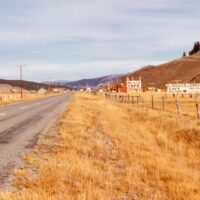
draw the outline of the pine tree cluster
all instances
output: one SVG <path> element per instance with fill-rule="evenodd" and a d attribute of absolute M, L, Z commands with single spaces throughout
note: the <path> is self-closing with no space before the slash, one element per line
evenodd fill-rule
<path fill-rule="evenodd" d="M 189 55 L 192 55 L 196 53 L 200 50 L 200 42 L 198 41 L 196 42 L 195 42 L 192 50 L 190 52 L 189 50 Z"/>

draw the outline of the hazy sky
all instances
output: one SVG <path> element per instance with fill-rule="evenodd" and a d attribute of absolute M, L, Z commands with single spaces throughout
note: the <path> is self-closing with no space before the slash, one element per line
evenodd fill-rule
<path fill-rule="evenodd" d="M 82 78 L 95 77 L 110 74 L 129 72 L 145 65 L 161 63 L 180 56 L 184 50 L 190 50 L 194 42 L 200 39 L 200 27 L 199 23 L 200 15 L 200 0 L 0 0 L 0 78 L 4 78 L 11 79 L 18 78 L 18 66 L 20 63 L 25 64 L 24 75 L 26 79 L 38 81 L 47 80 L 74 80 Z"/>

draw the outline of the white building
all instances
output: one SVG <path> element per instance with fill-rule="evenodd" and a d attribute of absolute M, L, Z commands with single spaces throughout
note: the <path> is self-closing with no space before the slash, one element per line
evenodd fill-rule
<path fill-rule="evenodd" d="M 46 94 L 47 92 L 48 91 L 44 88 L 40 88 L 38 91 L 39 94 Z"/>
<path fill-rule="evenodd" d="M 91 93 L 92 91 L 92 89 L 91 88 L 87 88 L 86 91 L 87 93 Z"/>
<path fill-rule="evenodd" d="M 138 80 L 133 80 L 135 79 L 129 80 L 129 78 L 127 78 L 127 83 L 126 88 L 127 86 L 127 92 L 141 92 L 142 90 L 142 83 L 141 78 Z"/>
<path fill-rule="evenodd" d="M 200 83 L 176 83 L 174 84 L 166 84 L 167 90 L 167 92 L 172 93 L 200 93 Z"/>

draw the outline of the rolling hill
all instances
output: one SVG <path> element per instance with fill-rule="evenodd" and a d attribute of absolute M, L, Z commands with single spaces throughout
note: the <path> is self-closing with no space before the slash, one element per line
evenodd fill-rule
<path fill-rule="evenodd" d="M 177 81 L 184 83 L 187 82 L 200 82 L 200 51 L 197 52 L 197 53 L 190 56 L 183 57 L 167 63 L 156 66 L 148 66 L 129 74 L 128 76 L 137 79 L 141 76 L 142 80 L 142 84 L 143 88 L 145 88 L 153 85 L 153 86 L 161 88 L 164 88 L 166 83 Z M 124 82 L 126 77 L 122 77 Z"/>
<path fill-rule="evenodd" d="M 49 85 L 35 82 L 27 81 L 23 81 L 23 88 L 29 90 L 36 90 L 42 87 L 47 88 L 48 86 Z M 0 79 L 0 84 L 6 84 L 10 85 L 14 87 L 19 87 L 21 86 L 21 82 L 18 80 L 10 80 Z"/>

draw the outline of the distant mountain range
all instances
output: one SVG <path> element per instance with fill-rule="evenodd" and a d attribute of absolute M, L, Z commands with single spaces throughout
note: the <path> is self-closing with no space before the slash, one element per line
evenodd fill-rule
<path fill-rule="evenodd" d="M 42 83 L 27 81 L 23 81 L 23 88 L 29 90 L 37 90 L 42 87 L 44 88 L 48 88 L 50 84 L 51 87 L 63 87 L 71 89 L 77 89 L 90 87 L 93 88 L 97 88 L 102 84 L 112 83 L 117 80 L 124 76 L 124 74 L 119 74 L 117 75 L 110 75 L 96 78 L 77 80 L 79 81 L 73 81 L 73 82 L 61 80 L 53 82 L 42 82 Z M 0 84 L 8 84 L 14 87 L 21 87 L 21 81 L 19 80 L 8 80 L 0 79 Z"/>
<path fill-rule="evenodd" d="M 103 84 L 112 83 L 117 80 L 124 76 L 124 74 L 119 74 L 115 75 L 111 75 L 95 78 L 88 79 L 84 79 L 76 81 L 71 82 L 65 81 L 67 82 L 63 81 L 57 81 L 52 84 L 55 84 L 62 85 L 72 88 L 77 89 L 90 87 L 91 88 L 96 88 Z"/>

